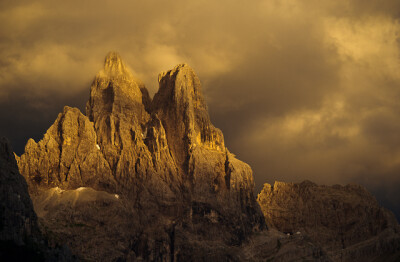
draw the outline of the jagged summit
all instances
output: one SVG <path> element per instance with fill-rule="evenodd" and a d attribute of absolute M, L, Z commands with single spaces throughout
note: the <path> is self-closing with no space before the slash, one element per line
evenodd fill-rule
<path fill-rule="evenodd" d="M 45 134 L 44 139 L 36 143 L 32 139 L 17 164 L 33 191 L 47 190 L 51 188 L 72 189 L 86 187 L 118 194 L 129 202 L 130 207 L 134 209 L 135 218 L 142 227 L 136 230 L 144 232 L 139 246 L 151 246 L 158 241 L 165 243 L 165 250 L 151 250 L 151 252 L 162 252 L 163 256 L 186 246 L 190 248 L 198 244 L 185 241 L 175 243 L 171 238 L 179 235 L 179 239 L 192 238 L 191 233 L 201 238 L 239 244 L 255 230 L 263 229 L 265 225 L 260 208 L 257 204 L 253 193 L 254 185 L 251 167 L 235 158 L 225 147 L 222 132 L 212 125 L 202 93 L 200 81 L 193 69 L 186 64 L 180 64 L 170 71 L 160 74 L 159 90 L 151 102 L 145 87 L 140 81 L 134 78 L 116 52 L 111 52 L 106 56 L 104 68 L 96 76 L 90 88 L 90 94 L 86 109 L 86 117 L 77 109 L 65 108 L 54 123 Z M 148 251 L 138 250 L 140 255 Z M 203 232 L 200 228 L 212 229 Z M 188 257 L 181 260 L 194 260 Z"/>
<path fill-rule="evenodd" d="M 89 100 L 86 107 L 86 114 L 90 119 L 96 123 L 98 117 L 111 114 L 116 115 L 120 115 L 121 117 L 128 116 L 130 119 L 133 115 L 137 117 L 138 122 L 142 122 L 140 119 L 144 117 L 146 122 L 148 117 L 146 114 L 144 106 L 148 106 L 150 99 L 148 92 L 142 82 L 134 77 L 124 64 L 119 54 L 115 52 L 110 52 L 105 59 L 104 69 L 97 74 L 91 86 Z"/>
<path fill-rule="evenodd" d="M 157 102 L 154 102 L 155 108 L 159 108 L 161 103 L 165 107 L 165 103 L 190 103 L 194 110 L 203 110 L 207 111 L 207 107 L 203 97 L 201 84 L 199 79 L 193 69 L 189 65 L 185 64 L 179 64 L 171 70 L 160 73 L 158 77 L 159 85 L 159 90 L 153 99 Z M 172 101 L 168 101 L 171 99 L 165 99 L 165 97 L 172 98 Z"/>
<path fill-rule="evenodd" d="M 254 195 L 254 183 L 251 167 L 237 158 L 225 148 L 222 132 L 211 123 L 203 95 L 200 81 L 192 68 L 186 64 L 181 64 L 159 75 L 159 89 L 152 102 L 144 85 L 131 74 L 117 52 L 110 52 L 106 57 L 104 67 L 96 76 L 91 86 L 85 116 L 76 108 L 65 107 L 40 141 L 29 140 L 25 148 L 25 153 L 17 160 L 20 171 L 26 179 L 36 208 L 40 205 L 49 211 L 38 213 L 43 224 L 55 238 L 69 244 L 72 250 L 81 260 L 108 261 L 268 261 L 273 259 L 283 261 L 282 254 L 288 258 L 301 257 L 320 258 L 325 256 L 320 248 L 316 248 L 307 240 L 307 248 L 292 246 L 291 238 L 282 233 L 272 238 L 254 234 L 266 228 L 265 223 L 288 230 L 296 230 L 300 224 L 311 228 L 315 225 L 332 226 L 325 239 L 330 246 L 341 248 L 339 240 L 356 243 L 351 235 L 345 235 L 347 227 L 355 229 L 356 237 L 368 236 L 379 237 L 374 233 L 362 231 L 371 229 L 379 232 L 389 222 L 375 205 L 369 210 L 371 199 L 361 188 L 350 187 L 338 188 L 321 188 L 310 182 L 298 184 L 275 183 L 273 187 L 267 184 L 259 196 L 259 202 L 263 207 L 264 217 Z M 371 242 L 386 245 L 382 250 L 392 250 L 400 246 L 398 238 L 384 242 Z M 351 213 L 353 218 L 358 218 L 358 214 L 365 214 L 365 222 L 353 224 L 354 220 L 343 220 Z M 246 241 L 254 251 L 240 249 Z M 299 235 L 295 243 L 303 245 L 306 240 Z M 84 202 L 75 197 L 89 192 Z M 54 188 L 63 193 L 54 198 Z M 66 198 L 68 203 L 64 205 L 57 200 Z M 346 198 L 351 199 L 356 198 L 356 207 Z M 336 232 L 335 241 L 329 238 Z"/>
<path fill-rule="evenodd" d="M 104 66 L 104 73 L 109 74 L 124 74 L 129 73 L 121 57 L 118 52 L 112 51 L 108 53 L 105 59 Z"/>
<path fill-rule="evenodd" d="M 105 67 L 107 66 L 111 66 L 113 64 L 121 65 L 122 64 L 122 60 L 120 54 L 118 52 L 114 51 L 111 51 L 106 55 L 105 60 Z"/>
<path fill-rule="evenodd" d="M 160 72 L 158 76 L 158 82 L 162 82 L 160 81 L 167 75 L 173 76 L 174 75 L 178 72 L 182 70 L 191 71 L 193 73 L 194 73 L 193 69 L 186 63 L 182 63 L 177 65 L 173 68 L 173 69 L 165 71 Z"/>
<path fill-rule="evenodd" d="M 221 131 L 213 126 L 209 117 L 206 104 L 203 97 L 201 84 L 199 79 L 192 68 L 186 64 L 179 64 L 171 70 L 159 74 L 159 90 L 155 95 L 152 104 L 152 111 L 158 114 L 163 123 L 169 139 L 177 142 L 172 145 L 172 150 L 176 152 L 178 162 L 183 163 L 187 156 L 187 152 L 195 146 L 201 145 L 214 150 L 225 151 L 224 139 Z"/>
<path fill-rule="evenodd" d="M 144 86 L 130 74 L 118 53 L 110 51 L 105 60 L 105 66 L 96 76 L 90 88 L 90 95 L 86 108 L 86 115 L 88 119 L 76 109 L 64 110 L 46 134 L 44 140 L 38 142 L 30 141 L 19 162 L 22 171 L 34 185 L 49 187 L 58 186 L 68 189 L 73 189 L 79 186 L 91 186 L 99 189 L 124 188 L 131 190 L 137 179 L 150 179 L 146 182 L 158 185 L 152 189 L 154 196 L 161 195 L 175 198 L 180 194 L 172 193 L 184 186 L 195 195 L 191 199 L 201 199 L 206 202 L 216 194 L 225 194 L 219 199 L 230 198 L 237 194 L 243 196 L 234 200 L 232 204 L 242 200 L 254 203 L 253 189 L 254 185 L 251 168 L 246 164 L 236 159 L 225 147 L 222 132 L 211 123 L 202 93 L 200 81 L 192 68 L 186 64 L 179 64 L 171 70 L 160 74 L 160 87 L 152 102 Z M 96 161 L 102 165 L 93 166 Z M 220 200 L 213 204 L 220 205 Z M 124 71 L 128 73 L 115 75 Z M 42 161 L 36 160 L 42 158 L 46 159 Z M 102 176 L 96 175 L 100 171 Z M 161 177 L 163 182 L 158 181 Z"/>

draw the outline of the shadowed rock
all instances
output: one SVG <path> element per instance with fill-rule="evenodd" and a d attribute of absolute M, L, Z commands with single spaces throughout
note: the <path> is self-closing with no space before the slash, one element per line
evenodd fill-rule
<path fill-rule="evenodd" d="M 19 245 L 27 244 L 26 239 L 30 237 L 37 237 L 39 233 L 39 229 L 37 225 L 37 218 L 33 208 L 33 205 L 28 193 L 27 183 L 26 183 L 24 178 L 19 173 L 16 161 L 8 141 L 4 138 L 0 138 L 0 222 L 0 241 L 11 241 Z"/>
<path fill-rule="evenodd" d="M 28 192 L 28 186 L 23 176 L 19 173 L 17 164 L 12 150 L 8 140 L 4 138 L 0 138 L 0 261 L 75 261 L 75 259 L 70 253 L 68 247 L 52 247 L 47 238 L 43 236 L 39 228 L 38 221 L 31 199 Z"/>
<path fill-rule="evenodd" d="M 400 228 L 393 214 L 389 211 L 379 206 L 375 198 L 363 187 L 358 185 L 336 186 L 319 186 L 309 181 L 305 181 L 299 184 L 276 182 L 273 186 L 266 184 L 257 199 L 264 214 L 267 225 L 280 231 L 295 234 L 299 232 L 307 236 L 316 244 L 322 246 L 335 261 L 372 261 L 384 255 L 395 254 L 400 258 Z"/>

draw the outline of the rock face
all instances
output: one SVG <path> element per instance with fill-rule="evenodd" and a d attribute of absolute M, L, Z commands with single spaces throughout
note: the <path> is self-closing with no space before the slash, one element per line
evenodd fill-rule
<path fill-rule="evenodd" d="M 75 108 L 65 107 L 62 113 L 59 114 L 55 122 L 46 133 L 41 141 L 37 143 L 31 138 L 25 146 L 25 152 L 18 161 L 21 173 L 25 175 L 30 187 L 30 191 L 33 192 L 40 188 L 43 189 L 58 186 L 65 188 L 74 188 L 85 185 L 89 185 L 95 188 L 108 188 L 115 191 L 116 183 L 111 171 L 110 166 L 97 146 L 97 137 L 93 127 L 93 123 Z"/>
<path fill-rule="evenodd" d="M 373 261 L 383 255 L 394 254 L 400 257 L 400 228 L 393 214 L 387 210 L 380 207 L 376 200 L 366 189 L 358 185 L 336 186 L 320 186 L 308 181 L 297 184 L 280 182 L 275 182 L 274 186 L 266 184 L 257 199 L 265 217 L 266 222 L 269 227 L 293 234 L 299 232 L 306 235 L 316 244 L 323 247 L 334 261 Z"/>
<path fill-rule="evenodd" d="M 47 245 L 48 241 L 42 234 L 39 228 L 38 221 L 31 199 L 28 192 L 28 186 L 23 176 L 19 173 L 16 161 L 12 150 L 8 141 L 4 138 L 0 138 L 0 261 L 76 261 L 66 248 L 52 248 Z"/>
<path fill-rule="evenodd" d="M 295 261 L 299 260 L 326 261 L 332 260 L 324 253 L 320 247 L 309 242 L 300 235 L 290 236 L 274 230 L 259 232 L 251 237 L 240 246 L 232 245 L 213 239 L 206 239 L 190 233 L 188 229 L 176 224 L 173 230 L 166 230 L 161 224 L 151 229 L 159 235 L 158 239 L 152 239 L 148 233 L 143 231 L 143 225 L 137 225 L 138 221 L 133 218 L 137 215 L 131 205 L 129 200 L 117 195 L 101 191 L 97 191 L 90 188 L 80 188 L 73 190 L 63 190 L 57 187 L 44 192 L 34 200 L 35 209 L 39 217 L 44 220 L 44 232 L 50 236 L 52 242 L 64 242 L 83 257 L 91 261 L 132 261 L 139 260 L 136 254 L 142 254 L 141 260 L 150 261 L 158 261 L 163 260 L 162 255 L 170 251 L 169 241 L 173 236 L 175 247 L 181 251 L 173 258 L 178 261 L 187 261 L 187 257 L 192 257 L 192 261 L 202 260 L 215 261 Z M 155 252 L 145 252 L 150 249 Z"/>
<path fill-rule="evenodd" d="M 34 203 L 35 209 L 43 225 L 41 230 L 49 237 L 51 242 L 58 243 L 65 243 L 71 250 L 90 261 L 110 261 L 127 260 L 135 251 L 127 252 L 135 247 L 131 246 L 140 235 L 141 231 L 136 231 L 138 227 L 137 222 L 134 218 L 136 215 L 129 203 L 126 199 L 122 199 L 117 195 L 108 193 L 104 191 L 97 191 L 88 187 L 83 187 L 73 190 L 63 190 L 57 187 L 46 191 L 34 198 Z"/>
<path fill-rule="evenodd" d="M 37 218 L 33 208 L 33 205 L 28 193 L 27 185 L 24 178 L 20 174 L 11 148 L 8 142 L 5 138 L 0 138 L 0 204 L 0 241 L 11 241 L 19 245 L 24 245 L 26 238 L 35 237 L 39 234 L 39 229 L 37 223 Z"/>
<path fill-rule="evenodd" d="M 25 148 L 25 152 L 18 160 L 19 169 L 27 180 L 34 202 L 55 187 L 65 190 L 74 190 L 80 187 L 89 187 L 95 190 L 121 195 L 135 215 L 131 219 L 133 232 L 141 232 L 141 236 L 130 236 L 135 242 L 125 246 L 125 253 L 137 258 L 166 260 L 175 259 L 188 260 L 201 259 L 204 250 L 196 249 L 198 241 L 210 241 L 209 249 L 216 240 L 226 245 L 239 245 L 253 232 L 265 228 L 263 216 L 253 193 L 254 184 L 251 167 L 238 160 L 225 147 L 222 132 L 211 124 L 198 77 L 188 65 L 182 64 L 169 71 L 159 75 L 159 89 L 152 102 L 142 82 L 133 77 L 117 53 L 111 52 L 105 59 L 104 68 L 96 76 L 91 87 L 85 116 L 78 109 L 66 107 L 46 133 L 43 139 L 37 143 L 30 138 Z M 85 259 L 82 252 L 74 250 Z"/>
<path fill-rule="evenodd" d="M 188 65 L 181 64 L 159 75 L 159 89 L 152 101 L 143 83 L 133 76 L 117 53 L 111 52 L 106 57 L 103 69 L 96 75 L 91 87 L 85 115 L 75 108 L 65 107 L 40 141 L 29 140 L 21 157 L 16 157 L 20 172 L 25 177 L 38 219 L 33 210 L 25 181 L 18 173 L 12 150 L 0 140 L 0 198 L 0 241 L 11 241 L 20 245 L 44 232 L 47 241 L 53 246 L 67 244 L 79 259 L 91 261 L 364 261 L 372 261 L 382 258 L 389 261 L 399 258 L 400 248 L 399 226 L 391 213 L 379 207 L 375 199 L 361 186 L 318 186 L 310 182 L 295 184 L 276 182 L 273 187 L 267 184 L 256 200 L 253 193 L 254 185 L 251 168 L 229 152 L 225 145 L 222 132 L 211 123 L 202 93 L 200 80 Z M 72 259 L 69 255 L 62 256 L 46 251 L 53 260 Z"/>

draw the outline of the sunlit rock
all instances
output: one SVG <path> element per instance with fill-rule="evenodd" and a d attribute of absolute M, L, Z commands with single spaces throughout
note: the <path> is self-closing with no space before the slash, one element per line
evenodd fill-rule
<path fill-rule="evenodd" d="M 39 212 L 44 219 L 44 224 L 59 233 L 60 241 L 69 242 L 67 230 L 57 231 L 71 216 L 84 211 L 78 204 L 90 205 L 94 211 L 98 201 L 91 198 L 91 190 L 108 192 L 114 202 L 103 202 L 124 208 L 121 224 L 127 235 L 121 243 L 122 257 L 114 257 L 108 259 L 125 259 L 142 258 L 146 260 L 193 260 L 206 256 L 204 250 L 212 249 L 215 241 L 225 246 L 240 245 L 254 233 L 265 228 L 265 223 L 253 192 L 254 184 L 251 167 L 236 159 L 225 146 L 222 132 L 211 124 L 202 92 L 200 81 L 192 69 L 186 64 L 179 65 L 167 72 L 160 74 L 160 87 L 152 102 L 142 82 L 135 78 L 117 53 L 111 52 L 106 57 L 104 67 L 96 76 L 91 86 L 89 99 L 86 106 L 86 117 L 78 109 L 66 107 L 39 143 L 29 139 L 24 153 L 18 160 L 19 168 L 27 180 L 34 203 L 56 203 L 47 206 L 47 210 L 59 208 L 68 202 L 69 211 L 57 217 L 61 224 L 54 224 L 43 206 Z M 106 235 L 107 228 L 111 228 L 112 218 L 104 221 L 104 229 L 99 228 L 89 236 L 94 241 L 99 241 L 97 248 L 107 250 L 109 242 L 99 240 Z M 82 243 L 83 247 L 73 245 L 73 249 L 83 259 L 98 260 L 102 257 Z M 94 220 L 97 215 L 95 211 L 81 215 Z M 203 241 L 204 247 L 198 248 L 197 241 Z M 228 256 L 223 252 L 217 256 Z"/>

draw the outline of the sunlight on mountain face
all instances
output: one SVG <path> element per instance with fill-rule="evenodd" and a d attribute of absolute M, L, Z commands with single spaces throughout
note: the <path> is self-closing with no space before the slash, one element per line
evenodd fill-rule
<path fill-rule="evenodd" d="M 379 203 L 391 209 L 400 217 L 400 103 L 400 45 L 399 0 L 341 1 L 255 0 L 250 3 L 238 1 L 117 1 L 80 2 L 44 0 L 36 3 L 6 1 L 0 4 L 1 43 L 0 54 L 0 134 L 11 139 L 21 173 L 27 178 L 31 190 L 42 189 L 58 196 L 71 196 L 71 204 L 87 195 L 92 201 L 90 190 L 109 193 L 110 201 L 84 203 L 94 213 L 99 208 L 112 221 L 103 205 L 110 205 L 116 214 L 123 204 L 135 209 L 122 208 L 121 223 L 121 249 L 110 251 L 114 258 L 133 259 L 139 251 L 150 259 L 150 252 L 144 250 L 158 241 L 166 243 L 181 230 L 182 223 L 188 223 L 192 231 L 185 231 L 178 245 L 196 246 L 188 240 L 199 231 L 205 221 L 211 225 L 207 231 L 224 239 L 220 244 L 227 248 L 227 239 L 237 245 L 255 228 L 262 228 L 262 216 L 252 192 L 263 191 L 263 184 L 275 181 L 295 182 L 294 186 L 313 191 L 318 187 L 296 183 L 308 179 L 321 184 L 359 183 L 376 195 Z M 58 224 L 50 221 L 61 217 L 78 241 L 74 248 L 96 261 L 96 253 L 79 246 L 79 233 L 84 230 L 89 240 L 91 228 L 102 226 L 103 220 L 85 224 L 79 214 L 71 219 L 58 208 L 54 217 L 46 217 L 53 230 L 60 229 Z M 272 241 L 274 249 L 281 233 L 270 235 L 262 233 L 255 241 Z M 300 238 L 293 242 L 287 238 L 279 244 L 286 253 L 291 245 L 300 246 L 304 244 Z M 207 253 L 212 246 L 205 237 L 196 252 Z M 328 198 L 338 210 L 350 210 L 347 204 L 337 204 L 337 198 Z M 160 253 L 166 254 L 178 244 L 160 246 Z M 149 225 L 140 237 L 134 234 L 141 224 Z M 132 227 L 125 219 L 141 214 Z M 298 200 L 294 189 L 284 193 Z M 165 216 L 157 215 L 156 208 L 162 208 Z M 227 217 L 231 224 L 217 224 Z M 250 245 L 248 254 L 258 254 Z M 127 239 L 140 241 L 129 246 Z M 229 249 L 233 258 L 238 250 Z M 305 254 L 312 248 L 305 244 Z M 116 228 L 112 225 L 101 232 Z"/>

